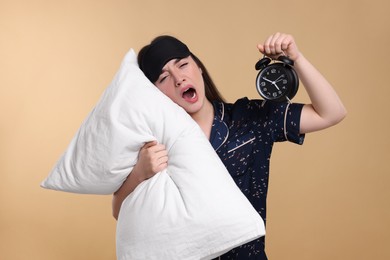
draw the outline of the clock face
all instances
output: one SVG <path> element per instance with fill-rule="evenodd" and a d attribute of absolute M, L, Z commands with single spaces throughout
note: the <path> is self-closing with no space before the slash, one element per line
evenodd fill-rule
<path fill-rule="evenodd" d="M 286 100 L 286 96 L 290 93 L 294 83 L 292 78 L 290 69 L 285 67 L 283 64 L 275 63 L 268 66 L 261 70 L 256 79 L 256 87 L 258 92 L 264 99 L 277 101 Z"/>

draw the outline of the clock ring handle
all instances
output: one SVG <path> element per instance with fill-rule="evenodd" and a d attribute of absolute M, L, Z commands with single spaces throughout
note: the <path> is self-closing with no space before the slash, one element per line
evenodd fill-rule
<path fill-rule="evenodd" d="M 264 68 L 271 62 L 271 58 L 268 57 L 264 55 L 262 59 L 261 59 L 255 64 L 255 68 L 256 70 L 260 70 Z"/>
<path fill-rule="evenodd" d="M 282 55 L 280 56 L 279 56 L 277 60 L 283 62 L 285 64 L 292 66 L 294 66 L 294 61 L 287 56 Z"/>

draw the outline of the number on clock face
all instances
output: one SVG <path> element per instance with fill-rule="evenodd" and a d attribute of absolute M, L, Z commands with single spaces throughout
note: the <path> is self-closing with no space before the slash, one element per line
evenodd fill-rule
<path fill-rule="evenodd" d="M 283 69 L 283 67 L 278 67 L 280 68 L 270 68 L 263 70 L 261 74 L 258 79 L 260 88 L 260 92 L 267 97 L 271 99 L 276 99 L 282 96 L 287 90 L 287 84 L 288 82 L 286 74 Z"/>
<path fill-rule="evenodd" d="M 297 92 L 299 84 L 299 80 L 298 76 L 293 67 L 294 64 L 292 60 L 285 56 L 279 56 L 276 62 L 272 63 L 270 58 L 266 57 L 263 58 L 258 61 L 255 66 L 256 70 L 260 70 L 256 78 L 256 88 L 258 92 L 265 100 L 269 100 L 279 102 L 283 102 L 287 101 L 290 102 Z"/>

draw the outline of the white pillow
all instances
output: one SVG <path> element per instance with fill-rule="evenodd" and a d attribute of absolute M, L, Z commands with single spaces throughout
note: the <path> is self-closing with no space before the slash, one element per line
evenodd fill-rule
<path fill-rule="evenodd" d="M 235 247 L 264 235 L 265 231 L 262 219 L 236 185 L 200 128 L 185 111 L 158 90 L 144 75 L 138 67 L 134 51 L 130 50 L 126 55 L 116 76 L 95 107 L 82 124 L 64 154 L 57 163 L 50 174 L 40 185 L 44 188 L 78 193 L 99 194 L 111 194 L 117 190 L 135 165 L 140 148 L 148 141 L 155 140 L 166 145 L 169 155 L 169 163 L 168 168 L 140 184 L 123 202 L 117 225 L 117 256 L 119 260 L 136 259 L 211 259 Z"/>

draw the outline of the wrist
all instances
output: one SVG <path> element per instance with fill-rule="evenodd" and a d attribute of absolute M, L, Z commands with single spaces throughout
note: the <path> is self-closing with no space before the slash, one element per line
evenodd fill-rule
<path fill-rule="evenodd" d="M 302 53 L 298 52 L 295 56 L 296 57 L 291 57 L 292 60 L 293 58 L 294 63 L 299 63 L 304 59 L 304 55 L 303 57 Z"/>
<path fill-rule="evenodd" d="M 138 167 L 135 166 L 128 176 L 126 180 L 127 181 L 137 185 L 144 181 L 145 180 L 144 176 L 141 171 L 138 170 Z"/>
<path fill-rule="evenodd" d="M 117 196 L 121 196 L 125 197 L 135 189 L 144 179 L 142 179 L 141 175 L 136 172 L 138 172 L 134 167 L 133 169 L 122 184 L 120 188 L 113 194 Z"/>

